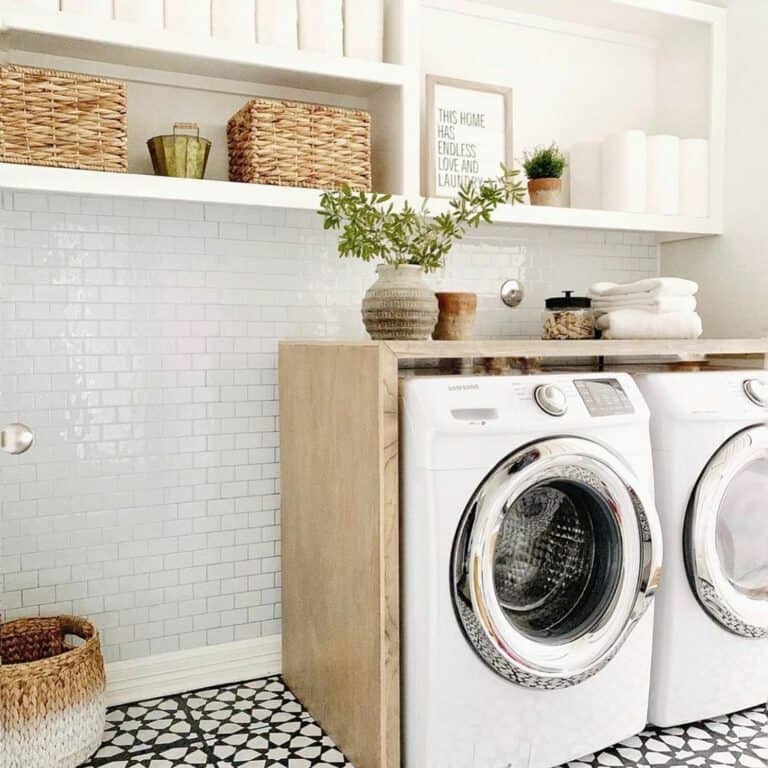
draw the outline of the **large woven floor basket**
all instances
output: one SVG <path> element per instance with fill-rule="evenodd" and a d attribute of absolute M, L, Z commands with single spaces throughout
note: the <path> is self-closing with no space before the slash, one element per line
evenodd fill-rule
<path fill-rule="evenodd" d="M 105 724 L 105 674 L 98 633 L 92 624 L 80 618 L 63 616 L 53 618 L 16 620 L 0 626 L 0 767 L 5 768 L 74 768 L 89 758 L 100 746 Z M 73 636 L 84 641 L 79 645 L 72 641 Z"/>
<path fill-rule="evenodd" d="M 231 118 L 228 124 L 229 169 L 231 181 L 333 190 L 345 184 L 358 191 L 371 191 L 371 165 L 370 114 L 362 111 L 299 102 L 253 99 Z"/>
<path fill-rule="evenodd" d="M 0 65 L 0 162 L 119 172 L 127 172 L 126 86 L 121 82 L 92 76 L 46 69 L 29 68 L 12 65 Z"/>

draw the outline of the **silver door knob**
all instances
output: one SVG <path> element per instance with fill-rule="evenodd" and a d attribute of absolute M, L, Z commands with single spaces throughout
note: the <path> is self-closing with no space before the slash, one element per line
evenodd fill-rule
<path fill-rule="evenodd" d="M 22 454 L 30 449 L 34 442 L 34 433 L 29 427 L 21 423 L 14 423 L 9 425 L 0 432 L 0 448 L 9 453 L 15 455 Z"/>

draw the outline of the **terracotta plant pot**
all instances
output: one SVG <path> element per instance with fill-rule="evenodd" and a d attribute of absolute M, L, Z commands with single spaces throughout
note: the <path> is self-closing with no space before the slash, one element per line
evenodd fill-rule
<path fill-rule="evenodd" d="M 423 268 L 413 265 L 401 265 L 397 267 L 381 264 L 377 268 L 378 279 L 367 291 L 362 304 L 362 316 L 365 327 L 372 339 L 426 340 L 430 338 L 438 317 L 438 303 L 434 293 L 425 282 Z"/>
<path fill-rule="evenodd" d="M 477 309 L 477 295 L 473 293 L 459 292 L 437 292 L 439 311 L 438 321 L 433 334 L 434 340 L 467 340 L 472 339 Z"/>
<path fill-rule="evenodd" d="M 562 183 L 562 178 L 541 178 L 528 180 L 528 188 L 530 201 L 531 205 L 561 207 Z"/>

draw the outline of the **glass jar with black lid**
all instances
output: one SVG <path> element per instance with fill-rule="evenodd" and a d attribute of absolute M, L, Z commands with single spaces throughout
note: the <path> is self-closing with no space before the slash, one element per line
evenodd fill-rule
<path fill-rule="evenodd" d="M 563 296 L 547 298 L 545 302 L 546 309 L 543 315 L 543 323 L 542 338 L 546 340 L 577 340 L 591 339 L 595 337 L 595 328 L 594 315 L 591 305 L 591 298 L 573 295 L 573 291 L 563 291 Z"/>

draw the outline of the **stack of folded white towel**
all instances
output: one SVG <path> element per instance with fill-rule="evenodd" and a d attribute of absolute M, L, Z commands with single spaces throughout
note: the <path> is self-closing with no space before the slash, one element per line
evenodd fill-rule
<path fill-rule="evenodd" d="M 696 310 L 696 294 L 699 286 L 694 282 L 679 278 L 660 277 L 646 279 L 626 284 L 603 282 L 594 284 L 589 292 L 596 319 L 596 326 L 604 339 L 695 339 L 702 335 L 702 321 Z"/>

